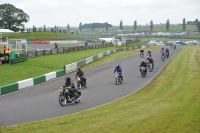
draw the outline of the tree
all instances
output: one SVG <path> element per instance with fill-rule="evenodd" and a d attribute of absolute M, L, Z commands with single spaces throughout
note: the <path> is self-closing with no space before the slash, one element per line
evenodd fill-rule
<path fill-rule="evenodd" d="M 104 23 L 106 24 L 106 31 L 108 31 L 108 22 Z"/>
<path fill-rule="evenodd" d="M 56 33 L 57 29 L 57 28 L 55 24 L 54 30 Z"/>
<path fill-rule="evenodd" d="M 95 30 L 95 23 L 93 23 L 93 27 L 92 28 L 94 32 Z"/>
<path fill-rule="evenodd" d="M 198 31 L 199 33 L 200 31 L 200 22 L 198 22 L 196 26 Z"/>
<path fill-rule="evenodd" d="M 35 26 L 33 24 L 33 28 L 32 30 L 34 33 Z"/>
<path fill-rule="evenodd" d="M 24 11 L 20 9 L 15 7 L 14 5 L 8 4 L 7 3 L 5 4 L 0 5 L 0 29 L 9 29 L 14 31 L 18 31 L 19 29 L 18 27 L 22 25 L 22 24 L 27 22 L 29 21 L 29 17 Z"/>
<path fill-rule="evenodd" d="M 151 19 L 150 24 L 150 30 L 153 31 L 153 21 Z"/>
<path fill-rule="evenodd" d="M 137 21 L 135 19 L 134 24 L 134 30 L 137 30 Z"/>
<path fill-rule="evenodd" d="M 186 25 L 186 21 L 184 17 L 183 19 L 183 29 L 185 32 Z"/>
<path fill-rule="evenodd" d="M 67 28 L 67 32 L 70 33 L 70 27 L 68 23 Z"/>
<path fill-rule="evenodd" d="M 121 19 L 120 24 L 120 30 L 123 30 L 123 23 Z"/>
<path fill-rule="evenodd" d="M 169 31 L 170 23 L 169 18 L 166 22 L 166 30 Z"/>
<path fill-rule="evenodd" d="M 46 26 L 44 24 L 44 30 L 46 33 Z"/>
<path fill-rule="evenodd" d="M 82 23 L 80 22 L 79 27 L 80 33 L 82 30 Z"/>

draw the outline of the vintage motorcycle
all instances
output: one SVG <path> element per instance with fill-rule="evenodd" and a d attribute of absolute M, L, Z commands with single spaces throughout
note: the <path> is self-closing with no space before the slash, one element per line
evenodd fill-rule
<path fill-rule="evenodd" d="M 142 78 L 143 76 L 144 78 L 146 74 L 145 70 L 145 67 L 140 67 L 141 71 Z"/>
<path fill-rule="evenodd" d="M 74 103 L 72 102 L 78 103 L 80 102 L 81 96 L 81 92 L 76 89 L 74 88 L 76 87 L 71 87 L 72 86 L 68 87 L 60 87 L 60 92 L 59 97 L 58 99 L 61 106 L 65 106 L 69 103 Z M 72 94 L 72 90 L 73 92 L 75 94 Z"/>
<path fill-rule="evenodd" d="M 119 83 L 122 83 L 121 75 L 116 72 L 115 73 L 115 81 L 117 86 Z"/>
<path fill-rule="evenodd" d="M 167 51 L 166 53 L 166 57 L 168 58 L 169 57 L 169 53 Z"/>
<path fill-rule="evenodd" d="M 143 52 L 140 52 L 140 57 L 143 58 L 144 54 Z"/>
<path fill-rule="evenodd" d="M 87 88 L 86 87 L 86 84 L 83 80 L 82 78 L 78 77 L 76 79 L 77 83 L 77 87 L 79 90 L 83 87 Z"/>

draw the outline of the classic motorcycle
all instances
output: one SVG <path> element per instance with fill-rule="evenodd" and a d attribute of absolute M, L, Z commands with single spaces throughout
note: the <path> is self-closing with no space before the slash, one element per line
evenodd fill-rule
<path fill-rule="evenodd" d="M 144 55 L 143 52 L 140 52 L 140 56 L 142 59 Z"/>
<path fill-rule="evenodd" d="M 120 74 L 119 75 L 116 71 L 115 74 L 115 81 L 117 86 L 119 83 L 122 83 L 122 80 Z"/>
<path fill-rule="evenodd" d="M 153 64 L 151 63 L 149 63 L 149 69 L 151 73 L 153 69 Z"/>
<path fill-rule="evenodd" d="M 165 57 L 162 53 L 161 58 L 164 62 Z"/>
<path fill-rule="evenodd" d="M 141 71 L 142 78 L 143 76 L 144 78 L 146 74 L 145 70 L 145 67 L 140 67 Z"/>
<path fill-rule="evenodd" d="M 78 77 L 76 79 L 77 83 L 77 87 L 79 90 L 83 87 L 87 88 L 86 87 L 86 84 L 83 80 L 82 78 Z"/>
<path fill-rule="evenodd" d="M 167 59 L 169 57 L 169 53 L 167 51 L 166 55 Z"/>
<path fill-rule="evenodd" d="M 76 88 L 68 87 L 60 87 L 60 92 L 59 97 L 58 99 L 61 106 L 65 106 L 69 103 L 74 103 L 72 102 L 78 103 L 80 102 L 81 96 L 81 92 L 75 89 Z M 70 89 L 74 89 L 74 94 L 73 96 L 71 92 Z"/>

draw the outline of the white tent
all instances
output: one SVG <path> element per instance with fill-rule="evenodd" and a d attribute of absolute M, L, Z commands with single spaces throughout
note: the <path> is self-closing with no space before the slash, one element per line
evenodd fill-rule
<path fill-rule="evenodd" d="M 0 29 L 0 34 L 7 33 L 13 33 L 14 31 L 7 29 Z"/>

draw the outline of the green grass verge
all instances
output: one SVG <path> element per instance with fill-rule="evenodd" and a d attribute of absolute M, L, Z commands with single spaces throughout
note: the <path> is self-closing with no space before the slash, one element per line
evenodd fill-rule
<path fill-rule="evenodd" d="M 176 56 L 166 67 L 162 73 L 153 82 L 143 89 L 128 97 L 110 104 L 91 110 L 70 115 L 43 121 L 30 123 L 9 127 L 0 128 L 0 132 L 5 133 L 23 133 L 62 132 L 79 133 L 77 132 L 92 133 L 113 133 L 117 132 L 122 133 L 152 133 L 156 132 L 165 133 L 196 133 L 200 131 L 200 91 L 199 87 L 200 75 L 200 47 L 185 47 L 183 51 Z M 120 58 L 124 53 L 122 51 Z M 117 57 L 113 55 L 112 56 Z"/>
<path fill-rule="evenodd" d="M 144 41 L 140 41 L 136 42 L 128 44 L 128 47 L 137 46 L 139 46 L 146 45 Z"/>
<path fill-rule="evenodd" d="M 22 33 L 24 34 L 19 33 L 3 34 L 3 38 L 7 38 L 8 37 L 10 39 L 27 39 L 28 41 L 47 40 L 85 40 L 85 38 L 83 36 L 79 35 L 72 34 L 60 33 L 44 32 L 32 32 L 30 33 Z"/>

